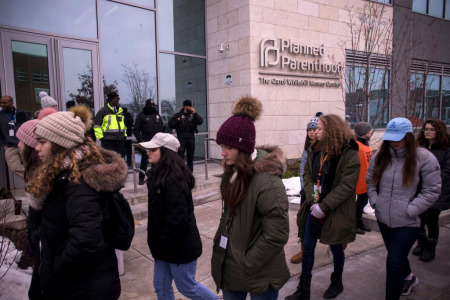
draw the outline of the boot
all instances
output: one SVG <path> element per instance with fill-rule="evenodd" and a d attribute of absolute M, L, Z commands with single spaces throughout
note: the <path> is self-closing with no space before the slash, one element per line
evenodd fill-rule
<path fill-rule="evenodd" d="M 420 233 L 417 240 L 418 240 L 417 245 L 412 251 L 413 255 L 420 256 L 423 252 L 425 248 L 427 238 L 425 233 Z"/>
<path fill-rule="evenodd" d="M 310 298 L 310 288 L 312 275 L 308 275 L 302 274 L 300 277 L 300 281 L 296 291 L 291 295 L 286 297 L 285 296 L 285 300 L 309 300 Z"/>
<path fill-rule="evenodd" d="M 330 285 L 326 291 L 325 292 L 323 296 L 326 299 L 332 299 L 337 297 L 343 290 L 342 277 L 342 273 L 338 273 L 334 272 L 331 275 L 331 281 Z"/>
<path fill-rule="evenodd" d="M 303 242 L 301 242 L 301 251 L 293 256 L 291 258 L 291 263 L 296 264 L 298 264 L 302 262 L 303 250 Z"/>
<path fill-rule="evenodd" d="M 425 248 L 422 254 L 419 258 L 421 261 L 428 262 L 432 261 L 435 257 L 435 252 L 437 244 L 437 240 L 433 239 L 427 238 Z"/>

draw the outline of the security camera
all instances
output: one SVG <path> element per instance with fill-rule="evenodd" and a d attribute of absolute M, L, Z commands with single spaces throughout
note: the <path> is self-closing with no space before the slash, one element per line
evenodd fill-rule
<path fill-rule="evenodd" d="M 218 50 L 220 52 L 218 53 L 223 53 L 228 50 L 229 47 L 227 43 L 221 43 L 221 44 Z"/>

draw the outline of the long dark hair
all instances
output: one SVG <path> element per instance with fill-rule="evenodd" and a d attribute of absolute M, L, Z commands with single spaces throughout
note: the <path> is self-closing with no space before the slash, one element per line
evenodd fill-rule
<path fill-rule="evenodd" d="M 237 159 L 235 164 L 231 166 L 224 164 L 224 173 L 222 179 L 220 188 L 223 201 L 234 215 L 236 214 L 236 206 L 245 198 L 248 187 L 254 174 L 253 163 L 251 158 L 251 154 L 239 151 Z M 230 180 L 235 172 L 237 172 L 237 176 L 231 184 Z"/>
<path fill-rule="evenodd" d="M 427 147 L 429 147 L 429 140 L 425 138 L 424 132 L 425 130 L 425 126 L 430 123 L 435 130 L 436 132 L 436 140 L 443 149 L 447 149 L 449 145 L 450 144 L 446 126 L 444 122 L 440 120 L 432 118 L 425 121 L 417 137 L 417 141 L 419 145 L 423 145 Z"/>
<path fill-rule="evenodd" d="M 307 130 L 307 132 L 304 144 L 304 150 L 308 150 L 313 140 L 314 139 L 309 138 L 309 130 Z"/>
<path fill-rule="evenodd" d="M 417 163 L 417 149 L 418 145 L 415 138 L 413 133 L 406 133 L 404 138 L 406 143 L 406 150 L 407 152 L 404 164 L 402 170 L 402 186 L 406 187 L 410 185 L 413 181 L 415 174 L 416 167 Z M 375 165 L 372 180 L 372 182 L 377 183 L 379 182 L 385 170 L 392 162 L 392 160 L 389 148 L 390 148 L 390 142 L 384 140 L 380 148 L 379 153 L 375 159 Z"/>
<path fill-rule="evenodd" d="M 37 151 L 33 148 L 25 144 L 24 143 L 24 148 L 21 152 L 21 157 L 22 155 L 23 162 L 25 169 L 24 178 L 26 182 L 33 176 L 33 172 L 42 164 L 40 159 L 39 159 Z"/>
<path fill-rule="evenodd" d="M 160 149 L 161 154 L 160 159 L 157 164 L 153 165 L 150 171 L 151 176 L 149 186 L 154 192 L 161 185 L 165 190 L 167 181 L 169 177 L 183 190 L 189 190 L 195 187 L 195 179 L 192 173 L 183 160 L 173 151 L 162 146 Z"/>

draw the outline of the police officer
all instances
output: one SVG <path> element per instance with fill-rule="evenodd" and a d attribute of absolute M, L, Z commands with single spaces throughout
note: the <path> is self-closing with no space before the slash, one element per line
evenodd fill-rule
<path fill-rule="evenodd" d="M 164 132 L 166 128 L 160 115 L 155 107 L 155 103 L 152 99 L 148 99 L 142 111 L 137 115 L 134 125 L 134 131 L 136 139 L 138 143 L 150 141 L 156 133 Z M 148 164 L 148 157 L 145 151 L 142 151 L 141 158 L 140 169 L 146 172 Z M 145 175 L 139 172 L 139 186 L 144 184 Z"/>
<path fill-rule="evenodd" d="M 184 154 L 186 150 L 187 154 L 187 164 L 191 171 L 193 171 L 193 162 L 195 147 L 195 139 L 194 134 L 198 132 L 197 126 L 202 124 L 203 120 L 201 116 L 197 114 L 193 106 L 194 104 L 192 100 L 187 99 L 183 103 L 183 108 L 170 119 L 168 124 L 170 129 L 176 129 L 178 139 L 180 143 L 180 147 L 178 151 L 178 155 L 184 159 Z"/>
<path fill-rule="evenodd" d="M 96 138 L 101 141 L 101 146 L 106 149 L 114 151 L 118 153 L 123 157 L 124 151 L 125 140 L 127 136 L 125 122 L 122 108 L 119 105 L 119 96 L 117 92 L 110 92 L 107 97 L 108 104 L 100 109 L 94 119 L 94 130 Z"/>

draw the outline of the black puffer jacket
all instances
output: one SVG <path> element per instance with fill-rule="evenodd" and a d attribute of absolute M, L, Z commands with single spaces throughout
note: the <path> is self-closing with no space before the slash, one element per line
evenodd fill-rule
<path fill-rule="evenodd" d="M 142 112 L 140 112 L 136 118 L 134 125 L 134 133 L 136 138 L 138 142 L 143 142 L 150 141 L 156 133 L 164 132 L 166 128 L 161 117 L 155 109 L 150 107 L 144 107 Z"/>
<path fill-rule="evenodd" d="M 149 187 L 148 200 L 148 235 L 147 240 L 151 253 L 155 260 L 162 260 L 170 263 L 179 264 L 183 264 L 191 262 L 197 259 L 202 253 L 202 245 L 194 213 L 194 209 L 191 190 L 182 190 L 171 177 L 166 182 L 166 189 L 160 188 L 154 191 Z M 147 173 L 150 176 L 148 182 L 151 182 L 152 170 Z"/>
<path fill-rule="evenodd" d="M 441 171 L 442 186 L 440 195 L 436 202 L 431 206 L 431 209 L 440 210 L 446 210 L 450 208 L 450 148 L 444 149 L 438 142 L 433 144 L 429 150 L 431 151 L 438 161 L 440 165 Z M 425 145 L 421 145 L 427 149 L 429 148 Z"/>
<path fill-rule="evenodd" d="M 191 112 L 187 113 L 184 113 L 184 108 L 183 108 L 171 118 L 168 123 L 169 128 L 176 129 L 177 133 L 177 137 L 180 139 L 187 138 L 185 139 L 194 137 L 194 134 L 198 132 L 197 126 L 202 124 L 203 120 L 201 116 L 197 113 L 193 114 Z"/>
<path fill-rule="evenodd" d="M 40 232 L 41 244 L 41 260 L 39 272 L 43 299 L 103 299 L 107 300 L 120 298 L 120 283 L 116 258 L 114 249 L 103 240 L 102 231 L 102 223 L 103 217 L 101 208 L 102 202 L 99 192 L 104 191 L 115 191 L 122 187 L 126 178 L 126 165 L 119 155 L 111 151 L 101 149 L 101 153 L 108 163 L 103 165 L 93 165 L 81 171 L 81 184 L 73 185 L 69 184 L 67 171 L 63 171 L 58 177 L 51 192 L 47 197 L 43 208 Z"/>

